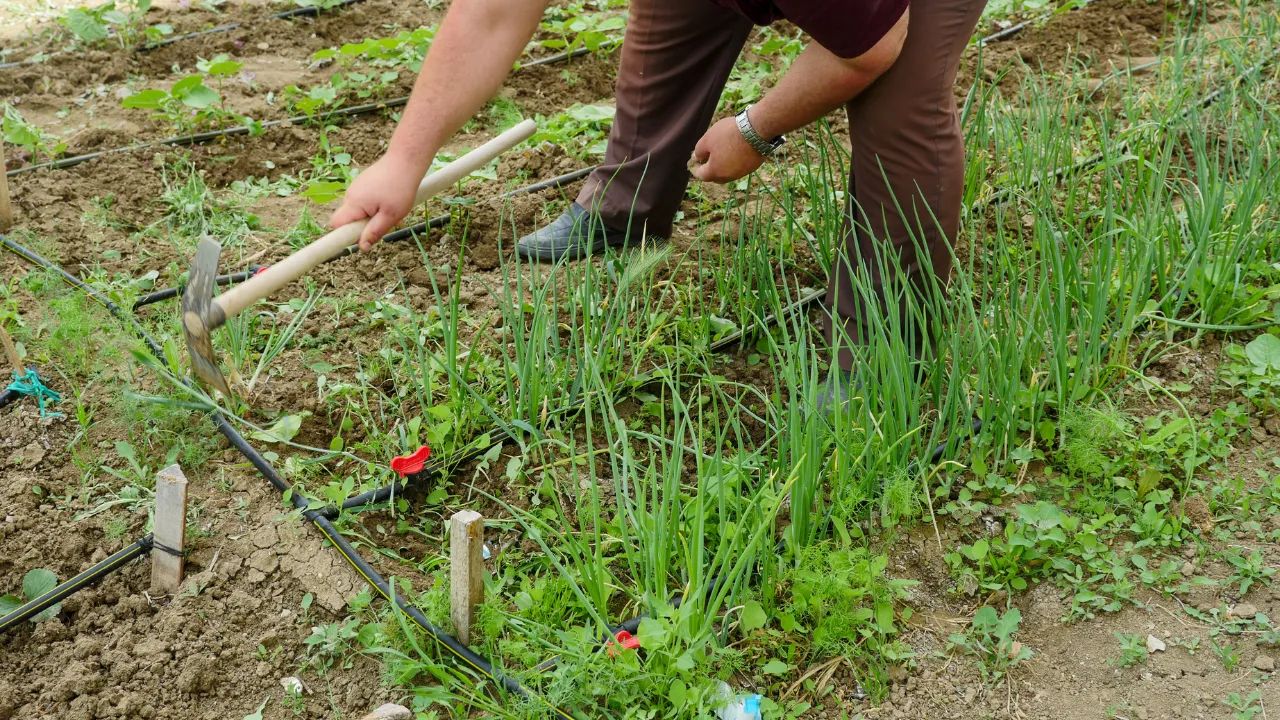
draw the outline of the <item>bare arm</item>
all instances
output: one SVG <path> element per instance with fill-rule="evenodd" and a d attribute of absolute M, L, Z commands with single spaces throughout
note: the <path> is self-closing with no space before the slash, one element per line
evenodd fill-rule
<path fill-rule="evenodd" d="M 360 240 L 361 248 L 366 250 L 410 212 L 415 190 L 440 148 L 495 95 L 535 30 L 549 0 L 454 0 L 434 38 L 403 114 L 383 157 L 360 174 L 349 189 L 340 208 L 331 216 L 330 225 L 335 227 L 366 218 L 371 219 Z"/>
<path fill-rule="evenodd" d="M 810 43 L 774 88 L 752 107 L 749 118 L 761 137 L 772 138 L 797 130 L 817 120 L 857 96 L 895 62 L 906 38 L 909 16 L 909 9 L 881 40 L 866 53 L 851 59 L 840 58 L 816 43 Z"/>
<path fill-rule="evenodd" d="M 750 111 L 749 118 L 757 133 L 767 139 L 795 131 L 815 121 L 854 98 L 889 68 L 897 59 L 907 34 L 909 19 L 909 9 L 875 46 L 862 55 L 849 59 L 841 58 L 817 43 L 810 43 L 776 85 Z M 727 118 L 715 124 L 700 141 L 694 153 L 694 176 L 704 181 L 727 182 L 744 176 L 755 170 L 763 160 L 742 137 L 733 118 Z"/>

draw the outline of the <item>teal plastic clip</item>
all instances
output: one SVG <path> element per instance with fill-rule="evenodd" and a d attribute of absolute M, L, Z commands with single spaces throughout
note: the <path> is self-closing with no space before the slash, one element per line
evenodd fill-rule
<path fill-rule="evenodd" d="M 27 369 L 25 375 L 13 370 L 14 381 L 6 389 L 28 396 L 34 396 L 37 400 L 41 417 L 63 417 L 62 413 L 53 412 L 46 410 L 46 403 L 55 404 L 61 401 L 61 395 L 44 384 L 34 369 Z"/>

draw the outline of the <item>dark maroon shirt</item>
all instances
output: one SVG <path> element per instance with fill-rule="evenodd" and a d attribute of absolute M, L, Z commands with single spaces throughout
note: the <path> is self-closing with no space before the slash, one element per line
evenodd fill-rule
<path fill-rule="evenodd" d="M 765 25 L 784 18 L 805 32 L 826 49 L 843 58 L 856 57 L 870 50 L 893 26 L 902 16 L 908 5 L 908 0 L 712 0 L 717 4 L 737 10 L 757 24 Z"/>

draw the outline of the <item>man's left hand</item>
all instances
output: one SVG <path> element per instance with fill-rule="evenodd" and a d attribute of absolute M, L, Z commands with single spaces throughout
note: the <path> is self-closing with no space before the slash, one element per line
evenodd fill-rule
<path fill-rule="evenodd" d="M 735 118 L 729 117 L 721 120 L 713 125 L 698 142 L 693 153 L 691 172 L 695 178 L 706 182 L 727 183 L 746 176 L 755 170 L 763 163 L 764 159 L 745 139 L 738 127 Z"/>

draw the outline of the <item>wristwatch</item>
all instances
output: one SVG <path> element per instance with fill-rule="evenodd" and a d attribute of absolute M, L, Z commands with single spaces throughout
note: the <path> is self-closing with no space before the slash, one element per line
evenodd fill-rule
<path fill-rule="evenodd" d="M 736 116 L 736 123 L 744 139 L 763 157 L 768 157 L 786 142 L 786 137 L 781 135 L 770 140 L 764 139 L 756 132 L 751 123 L 748 114 L 752 106 L 749 106 Z"/>

